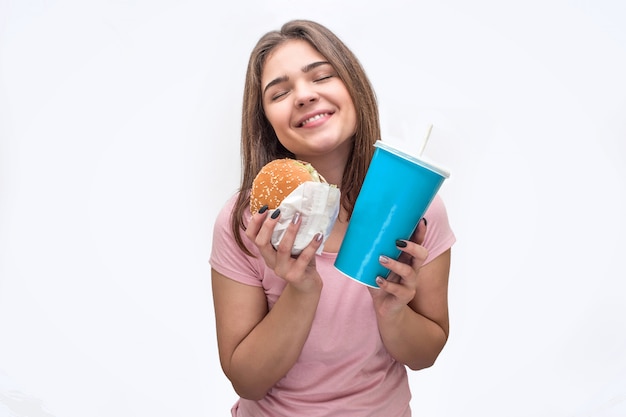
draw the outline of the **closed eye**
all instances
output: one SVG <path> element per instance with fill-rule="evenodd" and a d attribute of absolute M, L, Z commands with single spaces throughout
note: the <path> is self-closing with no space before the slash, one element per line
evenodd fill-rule
<path fill-rule="evenodd" d="M 315 79 L 315 82 L 323 81 L 329 79 L 333 77 L 335 75 L 330 74 L 328 75 L 322 76 Z"/>
<path fill-rule="evenodd" d="M 270 99 L 273 101 L 277 100 L 284 96 L 289 92 L 287 91 L 279 91 L 271 96 Z"/>

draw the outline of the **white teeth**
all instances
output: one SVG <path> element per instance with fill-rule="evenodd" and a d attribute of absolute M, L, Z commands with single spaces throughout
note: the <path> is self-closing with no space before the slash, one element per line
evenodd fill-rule
<path fill-rule="evenodd" d="M 327 115 L 327 113 L 323 113 L 314 116 L 302 122 L 300 126 L 303 126 L 307 124 L 308 123 L 321 118 Z"/>

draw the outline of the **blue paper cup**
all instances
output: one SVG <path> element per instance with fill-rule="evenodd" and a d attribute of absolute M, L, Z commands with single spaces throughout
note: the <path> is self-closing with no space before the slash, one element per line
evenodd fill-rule
<path fill-rule="evenodd" d="M 450 176 L 449 172 L 424 160 L 401 151 L 381 141 L 374 144 L 376 148 L 359 195 L 356 201 L 348 227 L 334 265 L 341 273 L 359 282 L 371 287 L 378 287 L 375 281 L 378 276 L 387 277 L 390 271 L 379 263 L 379 256 L 384 255 L 397 260 L 401 252 L 395 245 L 396 239 L 409 239 L 443 183 Z"/>

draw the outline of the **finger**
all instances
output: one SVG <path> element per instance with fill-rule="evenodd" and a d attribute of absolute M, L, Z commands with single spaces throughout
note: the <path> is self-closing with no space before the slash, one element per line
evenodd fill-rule
<path fill-rule="evenodd" d="M 405 247 L 405 243 L 410 242 L 414 242 L 420 245 L 423 244 L 425 237 L 427 229 L 427 222 L 425 218 L 422 218 L 419 222 L 411 236 L 410 239 L 406 240 L 405 239 L 396 241 L 396 245 L 401 249 Z M 404 251 L 397 257 L 397 261 L 403 262 L 408 264 L 412 264 L 413 260 L 411 255 L 408 252 Z"/>
<path fill-rule="evenodd" d="M 315 268 L 316 262 L 316 255 L 317 251 L 322 243 L 323 239 L 323 233 L 317 233 L 309 244 L 302 251 L 295 260 L 295 266 L 294 270 L 299 271 L 303 271 L 310 267 Z"/>
<path fill-rule="evenodd" d="M 406 301 L 407 303 L 414 298 L 416 291 L 415 289 L 407 286 L 400 283 L 392 282 L 381 277 L 377 277 L 376 282 L 380 288 L 382 290 L 394 296 L 400 300 Z"/>
<path fill-rule="evenodd" d="M 277 248 L 276 247 L 279 256 L 284 257 L 291 257 L 293 248 L 298 231 L 300 227 L 301 221 L 301 216 L 299 212 L 296 212 L 293 216 L 283 235 Z"/>
<path fill-rule="evenodd" d="M 268 207 L 269 206 L 265 205 L 259 209 L 259 211 L 252 216 L 245 230 L 245 234 L 250 240 L 254 241 L 264 221 L 267 216 L 268 211 Z"/>
<path fill-rule="evenodd" d="M 255 244 L 261 249 L 274 249 L 271 245 L 271 237 L 273 233 L 275 227 L 280 217 L 280 209 L 276 209 L 268 216 L 266 216 L 265 220 L 261 226 L 260 229 L 255 238 Z"/>
<path fill-rule="evenodd" d="M 415 272 L 411 265 L 390 258 L 386 256 L 382 255 L 379 259 L 380 264 L 394 273 L 399 276 L 405 281 L 409 280 Z M 390 279 L 386 281 L 391 281 Z"/>
<path fill-rule="evenodd" d="M 410 265 L 411 265 L 413 260 L 412 256 L 408 253 L 406 252 L 401 252 L 399 256 L 396 259 L 400 262 Z M 398 245 L 398 242 L 396 242 L 397 245 L 400 250 L 401 248 L 402 247 Z"/>
<path fill-rule="evenodd" d="M 288 281 L 297 281 L 303 276 L 307 268 L 311 267 L 315 268 L 315 259 L 316 253 L 323 240 L 323 235 L 319 232 L 306 247 L 296 256 L 289 256 L 285 253 L 280 255 L 281 262 L 277 263 L 275 270 L 276 273 Z"/>
<path fill-rule="evenodd" d="M 421 245 L 411 241 L 403 240 L 397 240 L 396 245 L 402 252 L 401 256 L 397 259 L 401 262 L 405 263 L 414 267 L 419 267 L 424 263 L 428 256 L 428 250 Z"/>

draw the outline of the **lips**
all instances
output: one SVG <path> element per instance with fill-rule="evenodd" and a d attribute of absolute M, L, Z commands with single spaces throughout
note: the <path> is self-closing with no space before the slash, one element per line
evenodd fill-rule
<path fill-rule="evenodd" d="M 308 115 L 303 119 L 297 123 L 297 127 L 303 127 L 309 123 L 331 115 L 333 113 L 327 112 L 320 112 L 322 113 L 317 113 L 312 115 Z"/>

